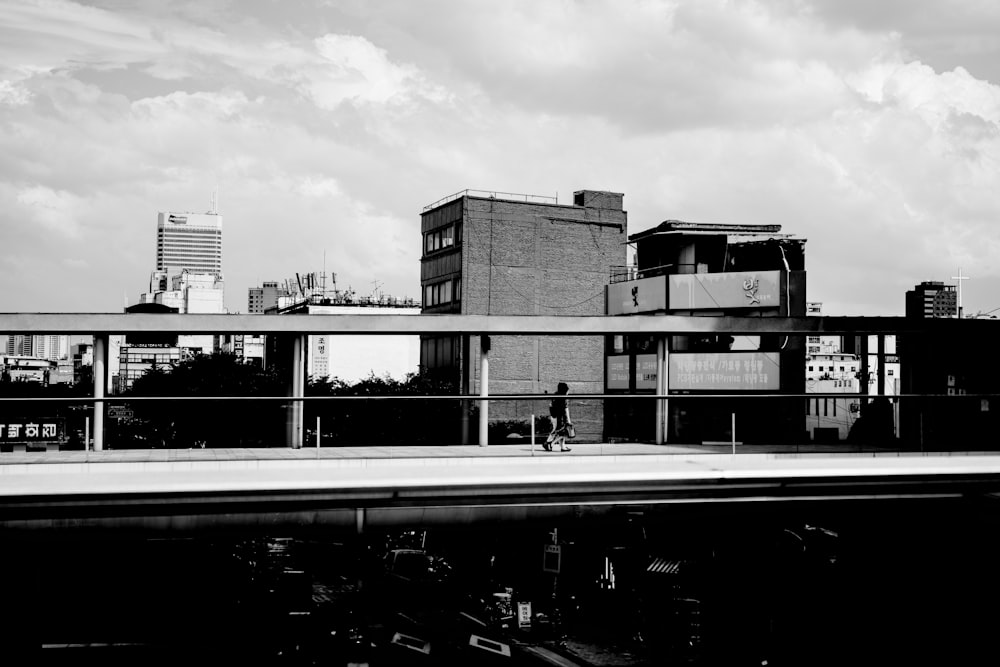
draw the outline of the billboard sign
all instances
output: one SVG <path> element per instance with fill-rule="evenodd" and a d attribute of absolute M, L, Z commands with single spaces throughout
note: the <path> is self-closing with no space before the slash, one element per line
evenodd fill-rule
<path fill-rule="evenodd" d="M 606 370 L 607 386 L 609 390 L 629 390 L 629 355 L 608 356 L 606 362 L 607 366 Z"/>
<path fill-rule="evenodd" d="M 714 391 L 763 391 L 780 389 L 780 364 L 778 352 L 751 352 L 687 353 L 671 353 L 668 357 L 669 370 L 668 379 L 670 390 Z"/>
<path fill-rule="evenodd" d="M 657 367 L 655 354 L 641 354 L 636 355 L 635 384 L 635 389 L 651 389 L 655 390 L 657 387 Z"/>
<path fill-rule="evenodd" d="M 38 420 L 25 420 L 21 419 L 7 420 L 0 418 L 0 442 L 57 442 L 60 424 L 56 419 Z"/>
<path fill-rule="evenodd" d="M 666 275 L 611 284 L 607 286 L 607 315 L 613 315 L 632 314 L 665 310 L 667 306 L 667 291 Z"/>
<path fill-rule="evenodd" d="M 780 304 L 780 271 L 750 271 L 748 272 L 678 274 L 669 276 L 669 308 L 683 310 L 745 308 L 778 308 Z"/>

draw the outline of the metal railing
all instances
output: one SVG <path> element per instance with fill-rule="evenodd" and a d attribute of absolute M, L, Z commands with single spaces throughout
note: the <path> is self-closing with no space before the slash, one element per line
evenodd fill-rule
<path fill-rule="evenodd" d="M 310 447 L 310 435 L 322 445 L 372 444 L 372 435 L 356 424 L 336 435 L 330 430 L 349 410 L 371 420 L 377 436 L 385 410 L 361 411 L 355 406 L 392 403 L 392 411 L 401 412 L 406 405 L 417 405 L 411 426 L 424 423 L 422 418 L 446 405 L 445 424 L 453 435 L 465 423 L 461 443 L 485 445 L 512 434 L 522 439 L 542 414 L 553 394 L 489 395 L 488 365 L 481 366 L 479 394 L 309 396 L 304 383 L 305 336 L 315 332 L 329 335 L 388 334 L 479 336 L 485 341 L 492 335 L 533 336 L 574 335 L 694 336 L 724 332 L 768 335 L 783 340 L 809 333 L 843 333 L 862 336 L 873 335 L 944 336 L 963 341 L 989 339 L 1000 331 L 997 320 L 910 320 L 903 318 L 786 318 L 646 316 L 636 317 L 566 317 L 427 315 L 329 315 L 280 317 L 201 315 L 0 314 L 0 332 L 61 333 L 96 332 L 95 369 L 106 369 L 108 333 L 161 333 L 250 332 L 291 337 L 289 395 L 233 396 L 106 396 L 106 371 L 96 370 L 93 395 L 54 398 L 11 395 L 0 399 L 0 408 L 31 406 L 38 417 L 40 405 L 85 406 L 72 416 L 75 430 L 83 420 L 87 443 L 98 449 L 136 446 L 128 441 L 128 426 L 200 407 L 199 418 L 209 415 L 213 407 L 237 405 L 252 423 L 265 416 L 274 421 L 270 445 Z M 895 395 L 862 393 L 726 392 L 688 393 L 670 390 L 665 377 L 656 390 L 573 394 L 568 397 L 574 406 L 603 414 L 599 441 L 621 441 L 618 430 L 636 405 L 641 419 L 656 420 L 657 437 L 636 436 L 631 439 L 664 445 L 717 447 L 722 445 L 772 447 L 777 451 L 802 451 L 805 445 L 815 446 L 801 426 L 809 423 L 807 401 L 822 399 L 857 402 L 861 419 L 871 415 L 875 399 L 892 404 L 893 435 L 876 430 L 854 439 L 861 451 L 948 451 L 964 448 L 977 433 L 994 433 L 1000 424 L 998 396 L 990 385 L 983 391 L 961 394 L 964 389 Z M 149 403 L 164 408 L 151 416 L 136 417 Z M 151 448 L 190 445 L 165 438 Z M 37 419 L 20 423 L 17 430 L 42 428 Z M 992 443 L 979 438 L 972 449 L 993 449 Z M 1 422 L 9 431 L 17 416 L 9 413 Z M 765 437 L 769 426 L 776 428 L 770 444 Z M 481 365 L 488 362 L 487 344 L 480 356 Z M 793 359 L 805 359 L 802 345 Z M 428 438 L 409 438 L 429 445 Z M 831 409 L 845 411 L 845 402 Z M 284 430 L 284 438 L 272 434 Z"/>
<path fill-rule="evenodd" d="M 423 207 L 423 212 L 431 210 L 447 203 L 466 196 L 480 198 L 505 200 L 530 203 L 553 204 L 558 204 L 558 200 L 557 196 L 549 197 L 550 196 L 514 193 L 486 190 L 467 189 L 451 194 Z"/>

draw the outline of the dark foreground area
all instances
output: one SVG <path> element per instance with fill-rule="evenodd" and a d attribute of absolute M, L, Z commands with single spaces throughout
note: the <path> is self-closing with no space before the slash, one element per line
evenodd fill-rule
<path fill-rule="evenodd" d="M 344 665 L 542 664 L 617 665 L 822 665 L 891 664 L 964 665 L 993 663 L 999 585 L 995 572 L 1000 550 L 996 536 L 1000 504 L 986 497 L 955 500 L 841 501 L 792 505 L 759 503 L 621 508 L 611 514 L 556 524 L 457 525 L 387 534 L 341 535 L 306 527 L 220 534 L 133 534 L 58 530 L 5 533 L 2 538 L 3 634 L 0 663 L 44 665 L 123 664 Z"/>

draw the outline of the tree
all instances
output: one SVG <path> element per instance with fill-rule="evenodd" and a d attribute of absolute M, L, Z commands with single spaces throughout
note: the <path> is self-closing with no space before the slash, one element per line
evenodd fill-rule
<path fill-rule="evenodd" d="M 451 444 L 457 441 L 462 407 L 460 400 L 403 398 L 399 397 L 454 395 L 454 383 L 426 375 L 408 374 L 404 380 L 372 375 L 352 385 L 338 378 L 310 380 L 306 392 L 307 396 L 346 397 L 339 400 L 307 401 L 305 410 L 306 428 L 312 428 L 318 415 L 321 421 L 322 443 L 330 445 L 396 445 Z"/>
<path fill-rule="evenodd" d="M 113 447 L 199 447 L 284 446 L 285 402 L 274 400 L 189 400 L 198 397 L 277 397 L 286 394 L 286 386 L 273 371 L 243 362 L 232 354 L 197 355 L 177 363 L 168 370 L 161 367 L 154 367 L 136 381 L 126 396 L 149 397 L 164 396 L 164 401 L 135 401 L 131 404 L 136 418 L 118 427 Z"/>

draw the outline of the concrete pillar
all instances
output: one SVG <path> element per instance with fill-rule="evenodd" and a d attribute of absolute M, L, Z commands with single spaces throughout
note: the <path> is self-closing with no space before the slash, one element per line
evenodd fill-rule
<path fill-rule="evenodd" d="M 869 339 L 867 334 L 863 334 L 858 336 L 857 352 L 859 356 L 860 360 L 861 379 L 860 386 L 860 394 L 869 395 L 869 384 L 868 380 L 869 370 Z M 867 398 L 861 398 L 862 411 L 868 404 Z"/>
<path fill-rule="evenodd" d="M 467 333 L 460 336 L 461 346 L 461 366 L 460 393 L 464 396 L 468 396 L 471 391 L 471 383 L 470 379 L 472 374 L 471 369 L 472 361 L 470 337 Z M 461 412 L 461 445 L 469 445 L 470 432 L 469 417 L 470 401 L 464 400 L 460 404 Z"/>
<path fill-rule="evenodd" d="M 291 379 L 288 395 L 293 398 L 300 398 L 304 396 L 305 380 L 305 357 L 306 335 L 297 334 L 292 337 Z M 303 446 L 304 428 L 304 403 L 300 401 L 292 401 L 288 410 L 287 435 L 287 447 L 298 449 Z"/>
<path fill-rule="evenodd" d="M 109 334 L 94 334 L 93 363 L 93 399 L 103 399 L 106 393 L 107 373 L 107 357 L 109 345 Z M 93 411 L 93 451 L 102 451 L 104 447 L 104 417 L 106 413 L 106 406 L 103 400 L 95 400 Z"/>
<path fill-rule="evenodd" d="M 657 395 L 666 395 L 668 388 L 667 340 L 661 336 L 657 342 L 656 362 L 657 366 L 657 382 L 656 391 Z M 668 439 L 668 406 L 667 399 L 656 399 L 656 428 L 655 441 L 657 445 L 665 444 Z"/>
<path fill-rule="evenodd" d="M 489 336 L 483 335 L 480 338 L 481 349 L 480 366 L 480 397 L 488 397 L 489 367 L 489 357 L 490 341 Z M 479 442 L 480 446 L 488 446 L 488 401 L 483 400 L 479 402 Z"/>
<path fill-rule="evenodd" d="M 885 362 L 885 334 L 877 334 L 877 359 L 878 369 L 877 392 L 880 396 L 885 394 L 885 381 L 886 377 Z"/>

